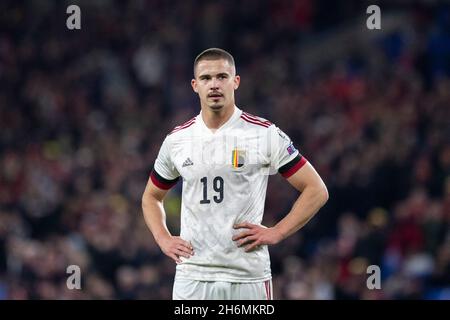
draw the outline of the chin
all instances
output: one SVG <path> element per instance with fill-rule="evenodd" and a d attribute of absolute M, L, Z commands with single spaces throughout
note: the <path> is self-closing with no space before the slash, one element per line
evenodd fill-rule
<path fill-rule="evenodd" d="M 210 105 L 210 107 L 213 111 L 217 111 L 222 109 L 224 105 L 220 104 L 216 104 L 214 105 Z"/>

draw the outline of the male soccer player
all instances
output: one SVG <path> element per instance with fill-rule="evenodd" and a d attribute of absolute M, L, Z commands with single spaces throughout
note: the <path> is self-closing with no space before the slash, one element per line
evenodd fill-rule
<path fill-rule="evenodd" d="M 194 78 L 191 82 L 193 90 L 199 95 L 201 108 L 200 114 L 175 128 L 166 137 L 160 149 L 142 199 L 142 204 L 145 220 L 161 250 L 177 263 L 172 299 L 255 299 L 273 299 L 270 262 L 268 246 L 278 243 L 304 226 L 325 203 L 328 198 L 327 188 L 313 167 L 297 150 L 288 136 L 273 124 L 265 119 L 244 112 L 235 105 L 234 91 L 239 87 L 240 78 L 236 73 L 234 59 L 227 51 L 212 47 L 199 54 L 194 63 Z M 268 175 L 277 172 L 281 173 L 292 186 L 302 193 L 288 214 L 274 226 L 269 228 L 262 225 Z M 166 225 L 163 199 L 168 191 L 182 177 L 181 236 L 172 236 Z"/>

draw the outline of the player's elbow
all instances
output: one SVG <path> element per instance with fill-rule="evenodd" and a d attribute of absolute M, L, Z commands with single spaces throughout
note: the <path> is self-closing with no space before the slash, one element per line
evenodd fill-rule
<path fill-rule="evenodd" d="M 321 206 L 324 206 L 329 199 L 329 195 L 328 190 L 325 184 L 322 184 L 321 190 L 320 192 Z"/>
<path fill-rule="evenodd" d="M 146 210 L 146 209 L 150 208 L 156 205 L 162 204 L 162 200 L 163 196 L 160 196 L 156 194 L 150 190 L 146 189 L 143 194 L 141 200 L 141 205 L 144 212 L 145 214 Z"/>
<path fill-rule="evenodd" d="M 324 181 L 320 181 L 320 183 L 315 187 L 315 191 L 316 197 L 319 207 L 319 208 L 325 205 L 329 198 L 329 195 L 328 190 L 326 186 L 323 182 Z"/>
<path fill-rule="evenodd" d="M 146 207 L 147 208 L 149 207 L 152 200 L 152 196 L 148 193 L 150 192 L 144 192 L 141 199 L 141 206 L 145 214 Z"/>
<path fill-rule="evenodd" d="M 141 206 L 144 212 L 145 212 L 146 207 L 148 206 L 147 202 L 147 198 L 145 193 L 144 193 L 141 199 Z"/>

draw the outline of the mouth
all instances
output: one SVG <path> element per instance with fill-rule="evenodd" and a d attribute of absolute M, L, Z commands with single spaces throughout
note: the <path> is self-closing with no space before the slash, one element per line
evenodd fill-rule
<path fill-rule="evenodd" d="M 222 98 L 223 96 L 222 94 L 218 93 L 210 93 L 212 94 L 208 94 L 208 98 L 217 99 Z"/>

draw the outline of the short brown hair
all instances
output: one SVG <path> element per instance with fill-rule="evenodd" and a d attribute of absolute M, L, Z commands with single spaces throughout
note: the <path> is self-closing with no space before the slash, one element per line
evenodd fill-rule
<path fill-rule="evenodd" d="M 228 52 L 222 49 L 218 48 L 210 48 L 203 51 L 195 58 L 194 63 L 194 78 L 195 76 L 195 71 L 196 67 L 201 60 L 214 60 L 223 59 L 229 62 L 230 65 L 234 67 L 235 65 L 234 59 L 232 55 Z"/>

